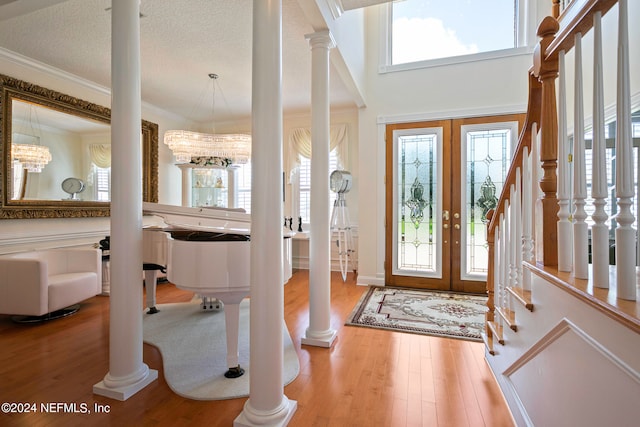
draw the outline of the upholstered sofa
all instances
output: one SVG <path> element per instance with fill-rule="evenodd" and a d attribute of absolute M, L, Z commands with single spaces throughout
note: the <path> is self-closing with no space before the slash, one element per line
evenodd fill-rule
<path fill-rule="evenodd" d="M 100 250 L 91 248 L 66 248 L 60 249 L 40 250 L 0 256 L 0 313 L 4 314 L 34 316 L 44 316 L 73 305 L 101 293 L 102 283 L 101 277 L 102 267 Z"/>

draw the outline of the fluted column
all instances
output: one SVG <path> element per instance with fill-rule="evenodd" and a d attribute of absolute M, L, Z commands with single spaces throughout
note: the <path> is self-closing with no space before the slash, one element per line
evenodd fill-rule
<path fill-rule="evenodd" d="M 141 123 L 139 0 L 114 0 L 112 4 L 112 104 L 111 127 L 112 165 L 111 235 L 111 260 L 109 371 L 101 382 L 94 385 L 93 393 L 124 401 L 157 378 L 157 371 L 149 369 L 142 359 L 142 291 L 141 280 L 142 258 L 142 190 Z"/>
<path fill-rule="evenodd" d="M 309 325 L 302 340 L 302 344 L 330 348 L 336 337 L 336 331 L 330 328 L 330 287 L 331 283 L 330 242 L 331 235 L 330 225 L 329 184 L 330 131 L 329 78 L 329 52 L 335 45 L 332 35 L 326 30 L 306 35 L 312 51 L 312 89 L 311 98 L 312 126 L 311 191 L 309 277 Z"/>
<path fill-rule="evenodd" d="M 290 401 L 283 393 L 283 335 L 284 315 L 283 262 L 282 193 L 282 143 L 283 139 L 282 90 L 282 0 L 253 0 L 253 28 L 252 125 L 252 206 L 250 278 L 251 284 L 250 313 L 250 395 L 242 411 L 234 422 L 234 426 L 284 426 L 289 422 L 297 406 L 296 401 Z"/>

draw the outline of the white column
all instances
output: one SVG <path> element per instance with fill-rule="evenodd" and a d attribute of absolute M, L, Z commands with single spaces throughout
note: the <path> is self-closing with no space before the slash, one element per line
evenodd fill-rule
<path fill-rule="evenodd" d="M 238 187 L 237 183 L 238 179 L 238 173 L 240 166 L 235 164 L 233 164 L 227 167 L 228 183 L 227 189 L 228 193 L 228 199 L 227 208 L 238 208 Z"/>
<path fill-rule="evenodd" d="M 282 94 L 282 43 L 281 39 L 282 17 L 282 0 L 253 0 L 253 54 L 252 101 L 252 215 L 251 235 L 250 362 L 250 395 L 242 411 L 234 422 L 234 426 L 256 426 L 260 425 L 281 426 L 287 425 L 296 409 L 297 403 L 288 399 L 283 393 L 283 357 L 284 295 L 282 267 L 283 263 L 282 247 L 283 243 L 282 211 L 282 143 L 283 139 Z"/>
<path fill-rule="evenodd" d="M 109 371 L 101 382 L 94 385 L 93 393 L 124 401 L 157 378 L 158 372 L 150 369 L 142 360 L 142 285 L 141 281 L 142 259 L 142 167 L 140 130 L 141 126 L 140 55 L 139 0 L 117 0 L 112 3 L 112 104 L 111 126 L 112 160 L 111 241 L 111 269 Z"/>
<path fill-rule="evenodd" d="M 176 165 L 181 169 L 182 181 L 182 189 L 181 187 L 182 195 L 181 202 L 184 207 L 192 207 L 192 166 L 188 163 L 184 163 Z"/>
<path fill-rule="evenodd" d="M 636 241 L 636 231 L 631 227 L 635 219 L 631 211 L 631 206 L 635 192 L 633 178 L 633 157 L 631 133 L 630 69 L 629 60 L 628 11 L 627 0 L 619 0 L 618 48 L 617 105 L 617 131 L 615 148 L 616 152 L 616 196 L 618 200 L 618 213 L 615 218 L 618 224 L 615 232 L 616 244 L 616 282 L 617 297 L 626 300 L 637 300 L 635 255 Z"/>
<path fill-rule="evenodd" d="M 331 284 L 330 241 L 329 167 L 330 142 L 329 93 L 329 52 L 335 45 L 331 34 L 326 30 L 307 35 L 312 53 L 312 91 L 311 96 L 312 130 L 311 187 L 310 237 L 309 250 L 309 325 L 302 340 L 303 344 L 330 348 L 336 337 L 336 331 L 330 328 L 330 288 Z"/>

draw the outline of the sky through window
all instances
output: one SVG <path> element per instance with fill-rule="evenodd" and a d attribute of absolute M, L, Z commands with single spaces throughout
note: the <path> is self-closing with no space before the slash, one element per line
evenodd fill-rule
<path fill-rule="evenodd" d="M 516 46 L 515 7 L 516 0 L 406 0 L 393 3 L 392 20 L 392 64 L 398 64 L 512 48 Z"/>

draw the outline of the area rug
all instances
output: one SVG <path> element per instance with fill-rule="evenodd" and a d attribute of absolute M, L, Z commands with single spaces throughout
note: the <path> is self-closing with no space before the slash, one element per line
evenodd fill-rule
<path fill-rule="evenodd" d="M 425 291 L 413 289 L 381 287 L 371 286 L 363 295 L 347 320 L 346 325 L 359 326 L 430 335 L 478 341 L 482 340 L 481 336 L 484 326 L 487 298 L 483 296 L 433 291 Z"/>
<path fill-rule="evenodd" d="M 239 336 L 239 365 L 246 370 L 242 377 L 230 379 L 223 376 L 227 369 L 225 315 L 223 311 L 203 311 L 200 307 L 200 299 L 195 299 L 188 303 L 158 304 L 159 312 L 151 315 L 144 313 L 143 328 L 143 342 L 156 346 L 162 354 L 164 376 L 170 388 L 178 395 L 195 400 L 218 400 L 245 397 L 249 395 L 249 380 L 251 375 L 249 339 L 249 321 L 250 317 L 249 300 L 245 299 L 240 305 Z M 296 378 L 300 369 L 299 361 L 291 337 L 283 321 L 284 366 L 283 371 L 283 384 L 288 384 Z"/>

